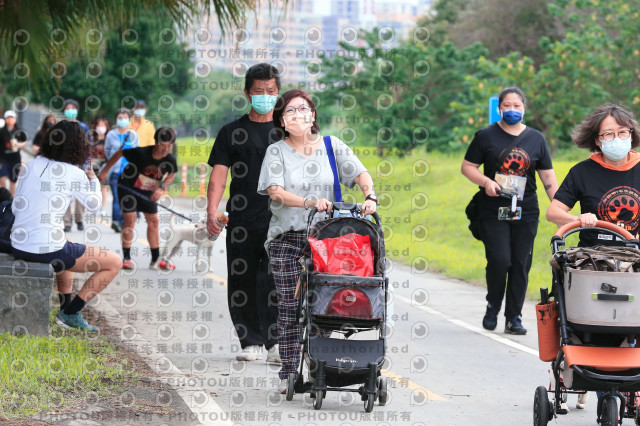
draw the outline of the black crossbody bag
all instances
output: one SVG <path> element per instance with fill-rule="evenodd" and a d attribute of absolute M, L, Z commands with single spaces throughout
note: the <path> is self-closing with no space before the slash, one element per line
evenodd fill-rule
<path fill-rule="evenodd" d="M 469 229 L 475 239 L 482 241 L 480 234 L 480 223 L 479 219 L 480 211 L 480 200 L 481 194 L 485 190 L 481 189 L 477 192 L 476 192 L 468 204 L 465 210 L 466 215 L 469 221 Z M 500 156 L 499 154 L 497 165 L 502 164 L 511 151 L 520 143 L 523 138 L 529 131 L 529 127 L 526 127 L 517 137 L 513 139 L 511 143 L 502 152 Z"/>

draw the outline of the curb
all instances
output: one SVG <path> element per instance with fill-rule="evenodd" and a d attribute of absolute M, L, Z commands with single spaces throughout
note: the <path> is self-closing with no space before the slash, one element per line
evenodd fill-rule
<path fill-rule="evenodd" d="M 90 306 L 102 315 L 109 324 L 121 330 L 117 339 L 125 344 L 132 341 L 149 348 L 148 352 L 135 351 L 137 355 L 141 357 L 152 371 L 162 375 L 155 380 L 164 384 L 175 390 L 190 410 L 192 415 L 187 420 L 192 420 L 204 425 L 210 425 L 233 426 L 233 422 L 229 421 L 229 413 L 224 411 L 203 388 L 188 384 L 193 381 L 197 384 L 197 380 L 192 380 L 179 369 L 170 359 L 160 352 L 148 341 L 139 335 L 135 327 L 125 322 L 113 306 L 98 294 L 95 305 Z M 184 383 L 184 386 L 176 386 L 177 383 Z"/>

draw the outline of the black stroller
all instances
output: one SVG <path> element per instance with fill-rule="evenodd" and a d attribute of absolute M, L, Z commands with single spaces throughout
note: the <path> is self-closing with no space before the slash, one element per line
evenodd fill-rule
<path fill-rule="evenodd" d="M 318 222 L 311 226 L 316 210 L 310 211 L 307 229 L 308 237 L 322 240 L 356 234 L 369 237 L 373 256 L 373 276 L 345 275 L 314 271 L 314 262 L 310 252 L 301 259 L 303 265 L 298 294 L 298 307 L 297 318 L 302 326 L 301 341 L 302 347 L 299 375 L 289 374 L 286 395 L 288 401 L 292 400 L 294 393 L 310 392 L 314 408 L 320 409 L 327 391 L 347 391 L 360 393 L 366 412 L 372 412 L 376 398 L 381 406 L 387 402 L 387 381 L 379 374 L 385 358 L 385 328 L 388 279 L 385 275 L 385 255 L 383 235 L 378 214 L 373 215 L 375 222 L 352 216 L 360 211 L 360 205 L 352 203 L 337 203 L 333 204 L 333 217 Z M 372 340 L 349 339 L 357 332 L 376 330 L 379 338 Z M 303 379 L 303 368 L 306 362 L 310 379 L 306 383 Z M 341 334 L 344 338 L 340 339 L 325 337 L 329 332 Z M 347 387 L 362 384 L 357 388 Z"/>
<path fill-rule="evenodd" d="M 555 387 L 551 389 L 552 402 L 545 386 L 539 386 L 535 391 L 533 417 L 535 426 L 546 425 L 557 413 L 564 414 L 560 404 L 567 401 L 567 394 L 578 394 L 593 391 L 601 392 L 597 402 L 597 423 L 608 426 L 622 424 L 623 418 L 632 418 L 640 426 L 640 411 L 637 402 L 640 385 L 640 347 L 636 344 L 640 337 L 640 299 L 634 296 L 640 296 L 640 253 L 638 241 L 626 230 L 608 222 L 598 221 L 595 228 L 580 228 L 580 222 L 576 221 L 561 227 L 552 238 L 553 285 L 551 294 L 547 294 L 547 288 L 541 288 L 541 302 L 536 306 L 540 360 L 551 362 L 551 370 L 555 380 Z M 576 231 L 607 231 L 624 242 L 625 246 L 563 249 L 566 237 Z M 620 347 L 626 338 L 629 347 Z M 621 402 L 619 409 L 616 402 L 619 398 Z"/>

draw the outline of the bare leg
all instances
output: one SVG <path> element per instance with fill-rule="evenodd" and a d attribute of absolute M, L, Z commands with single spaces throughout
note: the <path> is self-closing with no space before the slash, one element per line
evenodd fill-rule
<path fill-rule="evenodd" d="M 121 269 L 121 258 L 114 252 L 97 246 L 87 245 L 86 251 L 81 257 L 76 260 L 76 264 L 67 271 L 63 272 L 62 275 L 70 273 L 72 282 L 74 272 L 84 273 L 89 272 L 94 272 L 86 281 L 77 295 L 86 302 L 90 301 L 94 297 L 106 287 L 115 277 Z"/>
<path fill-rule="evenodd" d="M 147 237 L 149 244 L 150 248 L 159 248 L 159 218 L 157 213 L 153 214 L 144 213 L 145 218 L 147 223 Z"/>
<path fill-rule="evenodd" d="M 67 294 L 72 293 L 72 290 L 74 274 L 71 270 L 66 270 L 56 274 L 55 281 L 57 285 L 58 292 L 63 294 Z"/>
<path fill-rule="evenodd" d="M 121 235 L 122 248 L 130 248 L 132 244 L 133 240 L 134 230 L 137 217 L 135 212 L 123 212 L 124 224 Z"/>

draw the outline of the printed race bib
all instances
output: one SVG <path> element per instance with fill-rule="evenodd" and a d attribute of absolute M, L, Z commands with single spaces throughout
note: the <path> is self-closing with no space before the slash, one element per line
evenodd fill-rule
<path fill-rule="evenodd" d="M 140 190 L 149 191 L 154 191 L 159 188 L 160 181 L 146 176 L 142 174 L 139 174 L 137 179 L 134 185 L 134 187 Z"/>
<path fill-rule="evenodd" d="M 495 181 L 501 186 L 501 189 L 505 196 L 517 195 L 517 200 L 523 200 L 527 179 L 526 177 L 514 175 L 507 175 L 500 173 L 496 173 L 495 177 Z"/>

